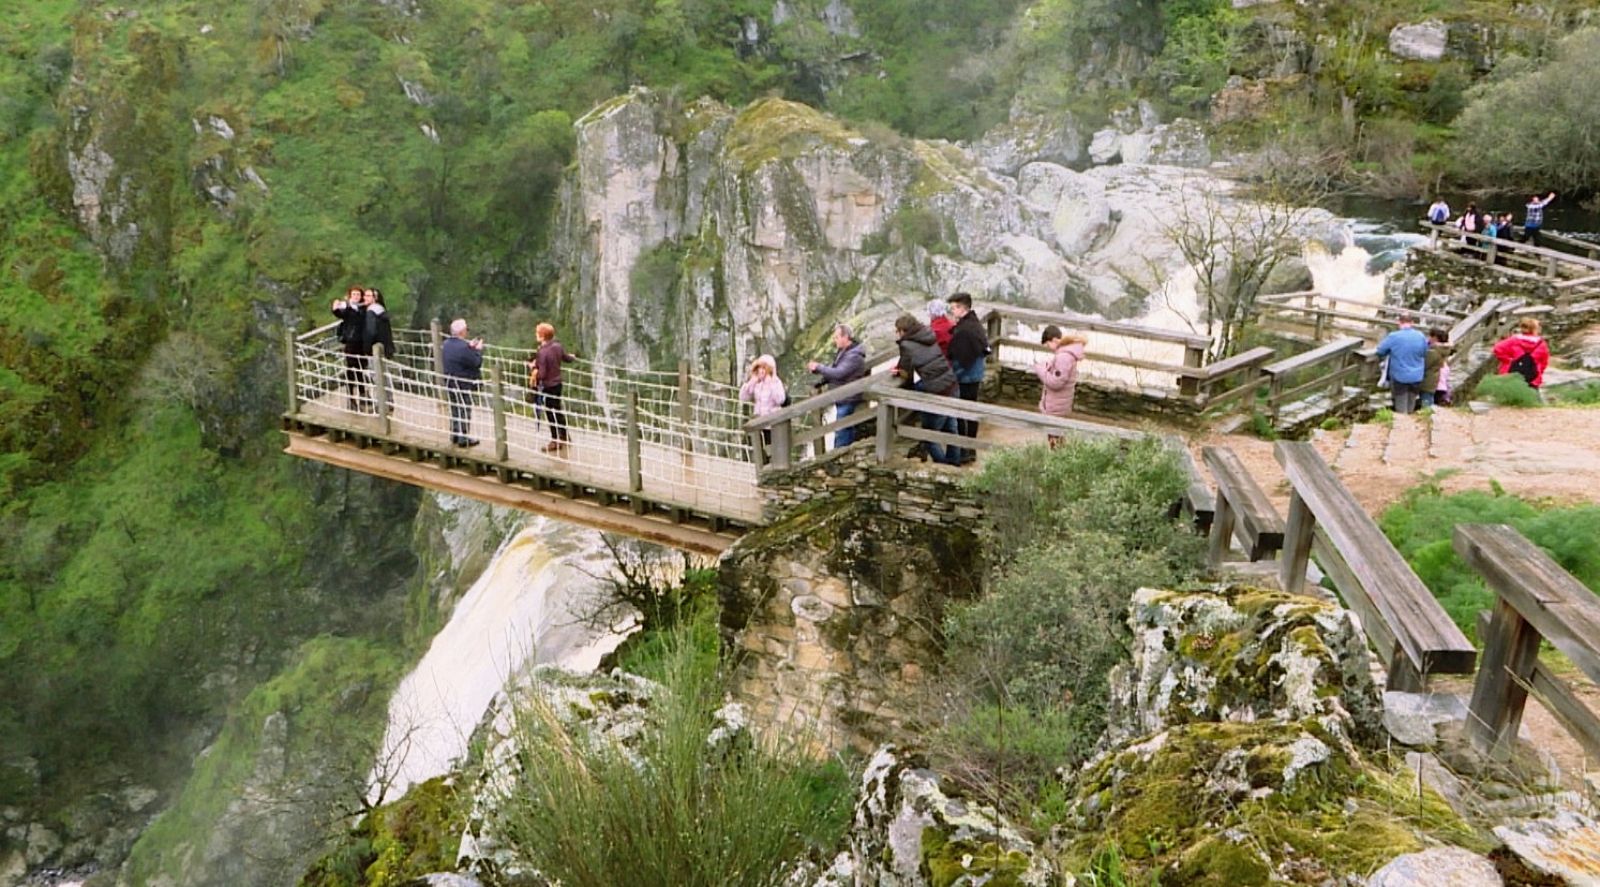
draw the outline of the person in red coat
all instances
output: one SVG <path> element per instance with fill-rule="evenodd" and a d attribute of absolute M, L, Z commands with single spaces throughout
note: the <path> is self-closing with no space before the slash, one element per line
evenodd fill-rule
<path fill-rule="evenodd" d="M 1549 362 L 1550 354 L 1547 342 L 1540 334 L 1540 321 L 1531 317 L 1523 317 L 1519 323 L 1518 332 L 1501 340 L 1494 345 L 1493 352 L 1499 363 L 1497 372 L 1502 375 L 1513 372 L 1513 365 L 1526 354 L 1531 359 L 1535 371 L 1532 379 L 1528 380 L 1531 387 L 1538 389 L 1542 386 L 1544 374 Z"/>
<path fill-rule="evenodd" d="M 955 324 L 948 315 L 947 303 L 943 300 L 936 299 L 930 301 L 927 305 L 927 311 L 929 315 L 929 327 L 933 332 L 940 351 L 948 358 L 950 345 Z"/>

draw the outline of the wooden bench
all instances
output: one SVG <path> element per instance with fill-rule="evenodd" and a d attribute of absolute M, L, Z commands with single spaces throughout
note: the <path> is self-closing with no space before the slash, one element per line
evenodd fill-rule
<path fill-rule="evenodd" d="M 1325 573 L 1331 576 L 1343 600 L 1359 617 L 1370 643 L 1389 666 L 1389 687 L 1395 689 L 1421 690 L 1427 676 L 1438 673 L 1471 674 L 1477 651 L 1385 536 L 1309 443 L 1278 442 L 1274 451 L 1293 489 L 1284 539 L 1280 575 L 1283 588 L 1291 593 L 1303 591 L 1307 562 L 1313 551 Z"/>
<path fill-rule="evenodd" d="M 1479 628 L 1484 650 L 1471 701 L 1468 734 L 1475 747 L 1486 754 L 1501 755 L 1508 753 L 1519 727 L 1529 688 L 1590 754 L 1600 758 L 1600 721 L 1565 682 L 1537 661 L 1541 641 L 1548 641 L 1593 681 L 1600 683 L 1600 603 L 1595 594 L 1564 570 L 1550 556 L 1511 527 L 1503 525 L 1458 525 L 1453 532 L 1453 547 L 1498 595 L 1491 617 Z"/>
<path fill-rule="evenodd" d="M 1196 532 L 1203 534 L 1209 533 L 1215 519 L 1216 499 L 1203 477 L 1187 445 L 1182 438 L 1176 435 L 1165 435 L 1162 440 L 1166 448 L 1171 451 L 1186 475 L 1188 482 L 1183 498 L 1172 507 L 1170 516 L 1174 519 L 1186 514 L 1190 517 Z"/>
<path fill-rule="evenodd" d="M 1285 524 L 1265 493 L 1245 469 L 1235 453 L 1230 448 L 1209 446 L 1202 449 L 1202 458 L 1216 482 L 1216 503 L 1209 538 L 1208 561 L 1213 569 L 1223 564 L 1232 537 L 1237 536 L 1251 562 L 1267 559 L 1283 547 Z"/>

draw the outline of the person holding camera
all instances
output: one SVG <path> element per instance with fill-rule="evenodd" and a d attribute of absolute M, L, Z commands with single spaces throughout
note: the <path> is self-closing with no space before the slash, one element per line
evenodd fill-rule
<path fill-rule="evenodd" d="M 366 345 L 365 323 L 365 297 L 363 289 L 357 285 L 348 289 L 346 298 L 334 300 L 331 305 L 332 314 L 339 319 L 336 335 L 345 356 L 345 381 L 348 394 L 348 409 L 353 412 L 365 412 L 365 405 L 368 400 L 366 362 L 371 349 Z"/>
<path fill-rule="evenodd" d="M 837 351 L 831 363 L 825 365 L 817 361 L 811 361 L 806 365 L 809 371 L 821 377 L 817 387 L 837 388 L 866 377 L 867 373 L 865 348 L 854 338 L 851 328 L 841 322 L 835 326 L 832 340 Z M 861 394 L 835 404 L 835 422 L 851 415 L 862 402 Z M 834 448 L 849 446 L 856 438 L 857 425 L 837 430 L 834 434 Z"/>
<path fill-rule="evenodd" d="M 754 404 L 754 416 L 759 417 L 771 414 L 783 408 L 788 398 L 784 385 L 778 376 L 776 360 L 772 355 L 761 355 L 750 365 L 746 380 L 741 387 L 739 395 L 740 400 Z M 763 429 L 763 440 L 770 445 L 771 440 L 770 429 Z"/>
<path fill-rule="evenodd" d="M 441 345 L 441 359 L 450 406 L 450 428 L 452 444 L 463 447 L 475 446 L 480 442 L 470 437 L 471 413 L 474 393 L 478 390 L 481 378 L 483 339 L 467 339 L 468 328 L 465 319 L 457 318 L 450 323 L 450 336 Z"/>

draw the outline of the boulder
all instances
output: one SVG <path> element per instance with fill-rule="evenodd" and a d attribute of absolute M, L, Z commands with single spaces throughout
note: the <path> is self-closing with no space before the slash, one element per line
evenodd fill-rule
<path fill-rule="evenodd" d="M 1366 882 L 1367 887 L 1501 887 L 1503 881 L 1493 863 L 1481 856 L 1459 847 L 1442 847 L 1401 855 L 1375 872 Z"/>
<path fill-rule="evenodd" d="M 865 770 L 850 836 L 852 867 L 857 882 L 890 887 L 919 887 L 930 884 L 972 887 L 992 883 L 1031 885 L 1061 885 L 1052 862 L 991 806 L 947 792 L 938 775 L 927 769 L 919 757 L 888 745 L 875 752 Z M 1066 874 L 1067 886 L 1075 880 Z"/>
<path fill-rule="evenodd" d="M 1428 20 L 1420 23 L 1396 25 L 1389 34 L 1389 52 L 1401 60 L 1438 61 L 1444 59 L 1449 39 L 1449 29 L 1441 20 Z"/>
<path fill-rule="evenodd" d="M 1570 810 L 1563 810 L 1551 817 L 1512 823 L 1495 827 L 1494 834 L 1504 842 L 1509 850 L 1536 872 L 1576 885 L 1600 885 L 1600 824 L 1583 814 Z"/>
<path fill-rule="evenodd" d="M 1468 715 L 1465 703 L 1459 696 L 1449 693 L 1416 693 L 1397 691 L 1385 691 L 1383 695 L 1383 723 L 1389 734 L 1400 744 L 1412 746 L 1432 746 L 1438 742 L 1437 730 L 1440 726 L 1452 723 L 1464 723 Z"/>
<path fill-rule="evenodd" d="M 1080 163 L 1084 158 L 1083 137 L 1075 117 L 1069 111 L 1053 115 L 1028 115 L 1018 116 L 986 133 L 968 147 L 975 159 L 990 170 L 1013 177 L 1027 164 L 1039 162 L 1070 166 Z"/>

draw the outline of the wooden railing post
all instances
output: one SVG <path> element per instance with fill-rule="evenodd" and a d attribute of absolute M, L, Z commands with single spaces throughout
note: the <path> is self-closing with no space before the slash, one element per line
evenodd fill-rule
<path fill-rule="evenodd" d="M 299 413 L 300 401 L 298 389 L 297 370 L 297 357 L 296 340 L 293 331 L 289 330 L 285 334 L 285 357 L 287 372 L 288 411 L 292 416 Z"/>
<path fill-rule="evenodd" d="M 879 463 L 886 463 L 890 459 L 894 433 L 894 407 L 885 400 L 879 400 L 876 407 L 877 412 L 876 425 L 876 438 L 875 442 L 876 458 Z"/>
<path fill-rule="evenodd" d="M 771 459 L 773 467 L 781 470 L 789 468 L 791 464 L 792 420 L 784 419 L 771 427 L 772 437 L 772 446 Z"/>
<path fill-rule="evenodd" d="M 505 462 L 508 458 L 508 443 L 506 429 L 503 380 L 500 366 L 490 366 L 490 402 L 493 424 L 495 460 Z"/>
<path fill-rule="evenodd" d="M 1208 564 L 1214 570 L 1222 566 L 1226 558 L 1234 528 L 1235 517 L 1233 509 L 1225 493 L 1219 486 L 1208 543 Z"/>
<path fill-rule="evenodd" d="M 640 436 L 638 416 L 637 391 L 630 390 L 627 397 L 625 419 L 629 491 L 638 494 L 643 490 L 640 445 Z"/>
<path fill-rule="evenodd" d="M 372 362 L 374 390 L 374 403 L 378 418 L 381 435 L 387 437 L 391 432 L 389 397 L 386 375 L 385 350 L 381 343 L 375 343 L 373 347 Z"/>
<path fill-rule="evenodd" d="M 693 414 L 691 384 L 691 368 L 688 360 L 680 360 L 678 364 L 678 374 L 676 391 L 679 427 L 685 430 L 680 436 L 684 456 L 693 455 L 696 435 L 688 432 Z"/>
<path fill-rule="evenodd" d="M 1283 546 L 1280 557 L 1280 585 L 1285 592 L 1291 594 L 1303 593 L 1307 567 L 1310 558 L 1315 518 L 1297 490 L 1291 494 Z"/>
<path fill-rule="evenodd" d="M 442 377 L 444 371 L 442 350 L 443 334 L 439 320 L 433 318 L 430 322 L 430 335 L 433 370 L 436 375 Z"/>
<path fill-rule="evenodd" d="M 1527 696 L 1527 687 L 1535 664 L 1541 639 L 1538 632 L 1501 596 L 1496 602 L 1487 632 L 1483 638 L 1484 645 L 1477 678 L 1474 686 L 1467 725 L 1469 738 L 1479 752 L 1491 756 L 1508 754 L 1519 728 Z"/>

